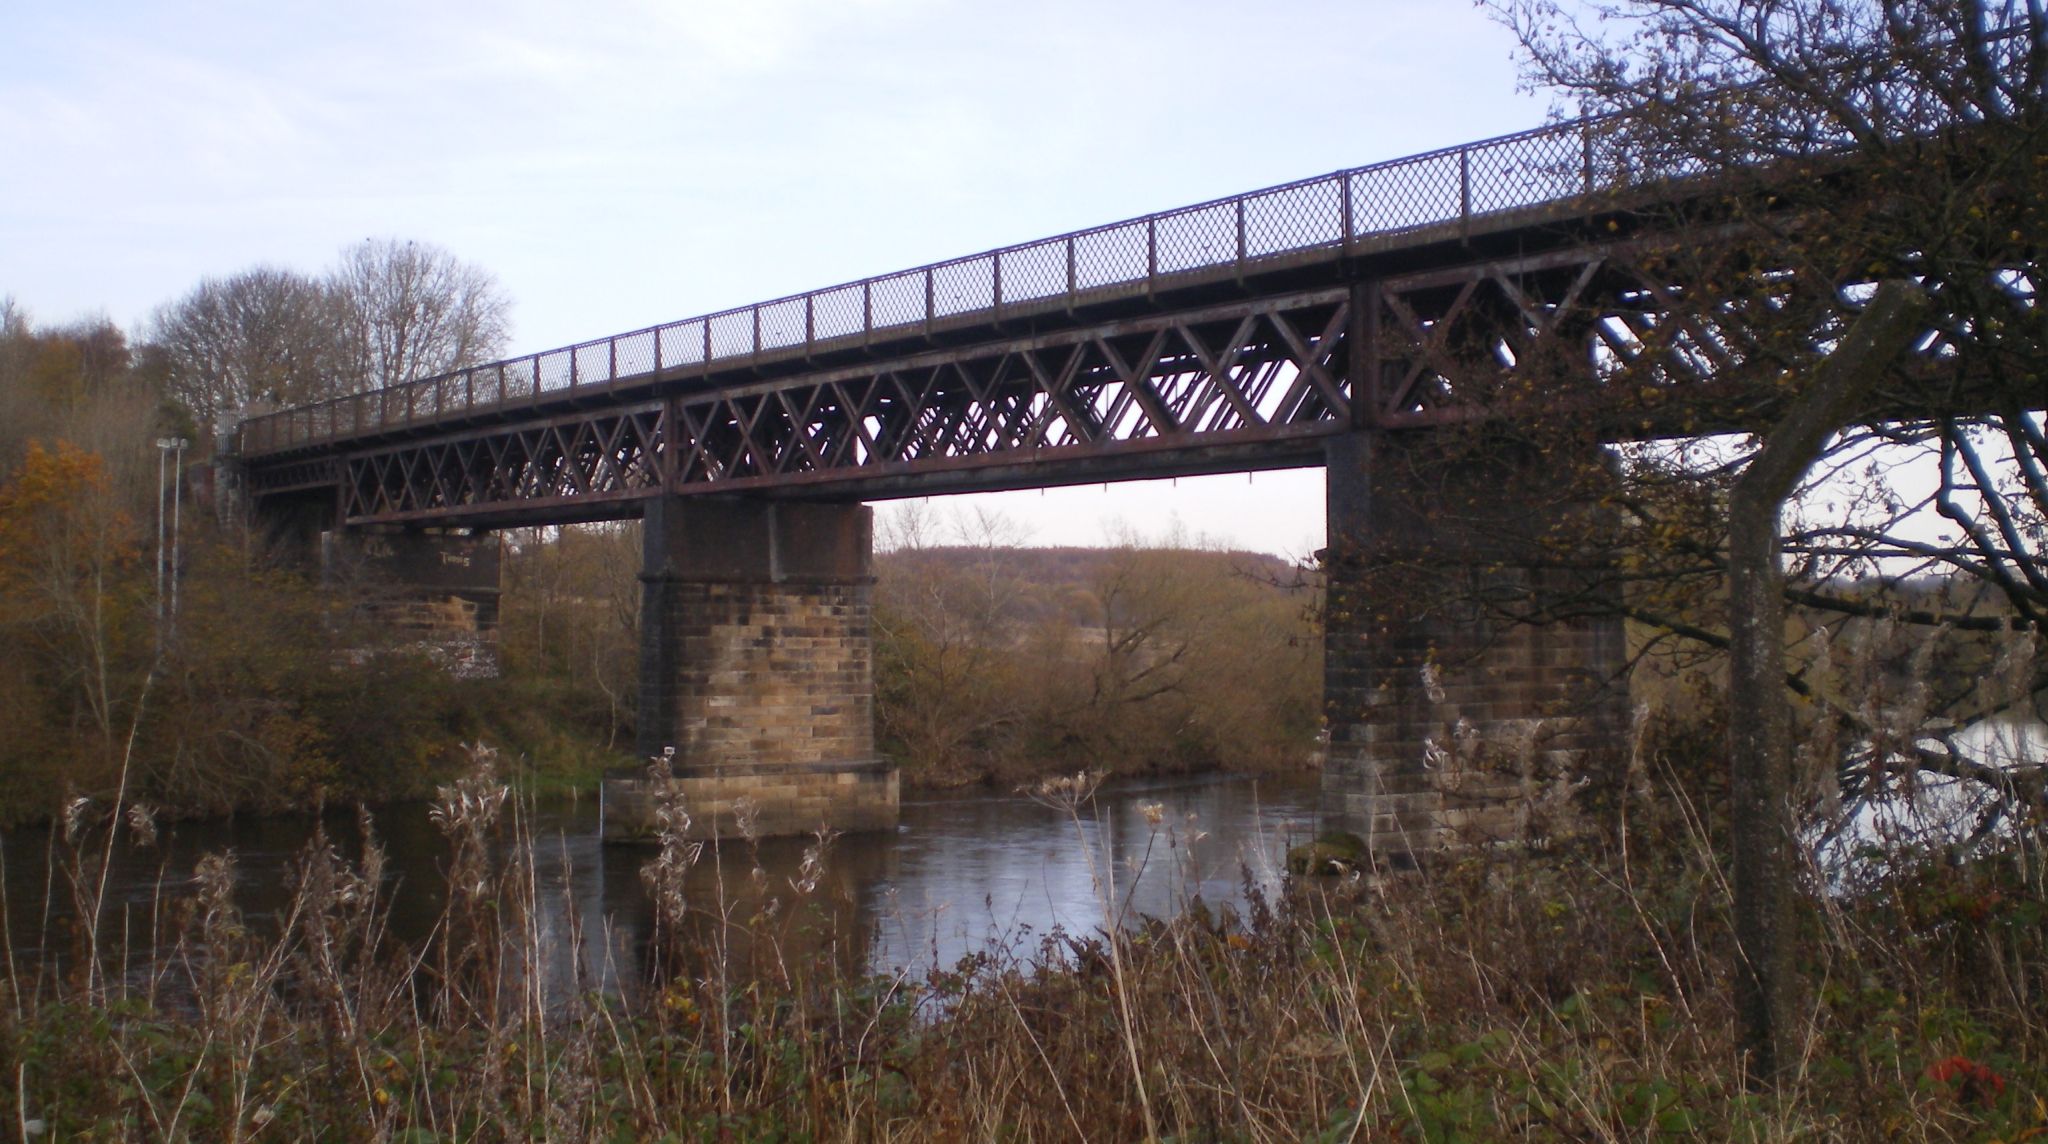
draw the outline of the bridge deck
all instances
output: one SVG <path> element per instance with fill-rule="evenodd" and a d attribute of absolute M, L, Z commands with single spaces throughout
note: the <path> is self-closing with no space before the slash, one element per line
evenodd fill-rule
<path fill-rule="evenodd" d="M 243 423 L 236 443 L 255 497 L 295 497 L 340 522 L 499 526 L 631 517 L 653 496 L 725 493 L 818 499 L 865 499 L 1319 464 L 1327 437 L 1353 429 L 1423 427 L 1539 409 L 1596 419 L 1588 428 L 1618 438 L 1742 423 L 1705 407 L 1741 389 L 1741 362 L 1769 362 L 1733 312 L 1704 323 L 1666 314 L 1687 289 L 1631 207 L 1696 199 L 1697 173 L 1630 159 L 1625 123 L 1611 119 L 1565 124 L 1335 174 L 260 417 Z"/>
<path fill-rule="evenodd" d="M 672 381 L 714 386 L 882 355 L 1081 323 L 1126 307 L 1199 294 L 1203 288 L 1311 278 L 1344 260 L 1387 256 L 1546 219 L 1583 216 L 1582 197 L 1637 182 L 1602 119 L 1553 126 L 1354 169 L 948 261 L 250 418 L 237 430 L 236 451 L 246 459 L 308 454 L 564 409 L 644 398 Z"/>

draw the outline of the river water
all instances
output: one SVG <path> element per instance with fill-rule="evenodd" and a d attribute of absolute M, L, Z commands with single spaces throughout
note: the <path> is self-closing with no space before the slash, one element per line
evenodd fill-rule
<path fill-rule="evenodd" d="M 1028 954 L 1055 931 L 1081 936 L 1146 916 L 1172 917 L 1198 897 L 1211 910 L 1242 908 L 1247 889 L 1268 894 L 1277 887 L 1285 850 L 1313 835 L 1318 787 L 1313 776 L 1254 779 L 1217 776 L 1110 784 L 1073 812 L 1019 794 L 978 791 L 906 797 L 897 831 L 835 838 L 808 880 L 803 860 L 811 840 L 732 841 L 702 854 L 688 879 L 691 911 L 726 932 L 775 933 L 778 943 L 811 954 L 829 952 L 847 967 L 887 973 L 950 967 L 969 954 Z M 230 850 L 235 858 L 237 906 L 260 929 L 289 901 L 288 872 L 320 829 L 346 857 L 360 855 L 360 831 L 353 811 L 316 816 L 242 817 L 169 824 L 154 847 L 118 839 L 110 869 L 102 947 L 119 950 L 131 974 L 144 972 L 168 942 L 180 901 L 194 895 L 193 866 L 205 854 Z M 641 874 L 652 848 L 601 844 L 595 799 L 521 808 L 534 859 L 526 871 L 544 966 L 566 986 L 593 982 L 606 989 L 644 978 L 653 907 Z M 47 828 L 0 834 L 9 956 L 17 977 L 60 963 L 77 944 L 65 847 Z M 398 804 L 372 811 L 374 831 L 385 852 L 391 935 L 403 943 L 424 942 L 443 913 L 450 848 L 422 804 Z M 525 853 L 507 831 L 499 855 Z M 577 978 L 572 946 L 586 966 Z"/>

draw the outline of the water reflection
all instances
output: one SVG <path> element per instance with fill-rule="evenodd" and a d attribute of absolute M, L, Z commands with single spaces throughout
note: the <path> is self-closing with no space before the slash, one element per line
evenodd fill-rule
<path fill-rule="evenodd" d="M 895 834 L 848 835 L 833 842 L 811 892 L 797 891 L 807 839 L 734 842 L 706 851 L 687 882 L 694 938 L 723 937 L 739 961 L 762 941 L 782 957 L 831 958 L 843 968 L 889 971 L 951 965 L 972 952 L 1030 948 L 1056 927 L 1077 935 L 1146 915 L 1171 916 L 1197 895 L 1212 908 L 1239 905 L 1248 886 L 1267 892 L 1277 885 L 1285 849 L 1312 834 L 1317 789 L 1313 777 L 1258 781 L 1219 777 L 1112 785 L 1074 813 L 1018 795 L 980 792 L 910 799 Z M 597 807 L 588 800 L 534 807 L 529 818 L 535 861 L 525 870 L 535 904 L 534 929 L 551 992 L 644 980 L 652 929 L 651 900 L 640 874 L 652 851 L 599 843 Z M 125 951 L 131 966 L 146 965 L 170 929 L 177 902 L 192 895 L 192 867 L 204 854 L 232 848 L 238 861 L 237 903 L 253 923 L 273 922 L 289 900 L 289 872 L 319 830 L 344 857 L 359 859 L 362 844 L 354 813 L 176 823 L 156 848 L 114 847 L 103 946 Z M 48 830 L 37 828 L 0 835 L 8 934 L 17 974 L 53 971 L 77 946 L 65 853 Z M 377 811 L 373 825 L 386 853 L 391 936 L 414 945 L 429 938 L 445 904 L 449 847 L 420 805 Z"/>
<path fill-rule="evenodd" d="M 1990 829 L 1971 843 L 2000 796 L 1983 782 L 1922 772 L 1909 783 L 1880 785 L 1874 795 L 1854 801 L 1840 820 L 1813 831 L 1809 841 L 1833 888 L 1846 889 L 1861 876 L 1883 870 L 1883 864 L 1871 862 L 1872 855 L 1976 845 L 2000 846 L 2021 835 L 2023 823 L 2002 813 L 1992 820 Z M 2048 723 L 2026 714 L 2011 714 L 1977 722 L 1954 731 L 1946 743 L 1932 735 L 1919 737 L 1919 744 L 1942 754 L 1952 749 L 1961 757 L 2006 770 L 2033 764 L 2048 756 Z"/>
<path fill-rule="evenodd" d="M 868 887 L 867 911 L 877 922 L 872 963 L 877 969 L 948 963 L 992 944 L 1020 946 L 1056 927 L 1083 934 L 1142 916 L 1172 916 L 1196 894 L 1212 907 L 1240 904 L 1247 883 L 1267 893 L 1277 886 L 1286 848 L 1313 833 L 1315 789 L 1307 784 L 1217 780 L 1129 785 L 1103 794 L 1075 814 L 1016 795 L 905 807 L 905 828 L 887 849 L 888 871 Z M 1145 810 L 1158 805 L 1157 826 Z"/>

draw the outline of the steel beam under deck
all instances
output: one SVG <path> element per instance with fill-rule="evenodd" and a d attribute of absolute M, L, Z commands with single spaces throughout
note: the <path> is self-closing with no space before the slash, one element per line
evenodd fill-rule
<path fill-rule="evenodd" d="M 1779 356 L 1761 350 L 1734 304 L 1706 320 L 1673 303 L 1685 293 L 1651 237 L 1449 265 L 1338 286 L 1288 292 L 718 387 L 680 386 L 629 404 L 603 402 L 362 447 L 254 461 L 251 488 L 260 496 L 337 487 L 344 522 L 495 526 L 629 518 L 649 496 L 729 493 L 807 499 L 868 499 L 1316 465 L 1325 437 L 1355 429 L 1421 429 L 1481 421 L 1566 417 L 1608 440 L 1746 428 L 1770 410 Z M 1816 337 L 1848 313 L 1840 292 L 1814 301 Z M 1938 332 L 1929 331 L 1928 361 L 1940 356 Z"/>
<path fill-rule="evenodd" d="M 663 493 L 732 493 L 825 499 L 872 498 L 1310 465 L 1320 459 L 1320 438 L 1352 422 L 1341 354 L 1349 321 L 1351 290 L 1331 288 L 903 357 L 898 360 L 448 433 L 341 457 L 342 518 L 351 523 L 421 522 L 492 525 L 634 516 L 640 500 Z"/>

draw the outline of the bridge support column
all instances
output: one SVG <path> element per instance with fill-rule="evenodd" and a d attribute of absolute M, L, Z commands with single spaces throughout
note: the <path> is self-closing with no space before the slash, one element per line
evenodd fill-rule
<path fill-rule="evenodd" d="M 898 815 L 898 774 L 878 757 L 874 746 L 871 611 L 871 512 L 863 506 L 695 496 L 651 501 L 644 522 L 641 676 L 638 751 L 646 759 L 673 749 L 673 769 L 698 836 L 737 834 L 736 802 L 750 802 L 762 834 L 800 834 L 826 826 L 840 830 L 892 828 Z M 605 836 L 614 839 L 645 837 L 654 827 L 644 768 L 616 773 L 605 783 Z"/>
<path fill-rule="evenodd" d="M 323 532 L 320 537 L 320 563 L 322 584 L 358 592 L 369 617 L 379 626 L 405 634 L 460 678 L 492 677 L 498 674 L 498 625 L 501 591 L 501 541 L 497 535 L 415 530 L 379 530 L 348 528 Z"/>
<path fill-rule="evenodd" d="M 1325 706 L 1330 743 L 1323 784 L 1325 816 L 1331 826 L 1357 833 L 1376 854 L 1401 861 L 1443 846 L 1507 841 L 1527 835 L 1534 817 L 1554 811 L 1596 751 L 1619 749 L 1627 723 L 1626 652 L 1618 586 L 1577 541 L 1599 511 L 1573 479 L 1534 451 L 1505 445 L 1447 463 L 1429 462 L 1430 436 L 1358 432 L 1333 441 L 1328 452 L 1328 586 L 1325 643 Z"/>

